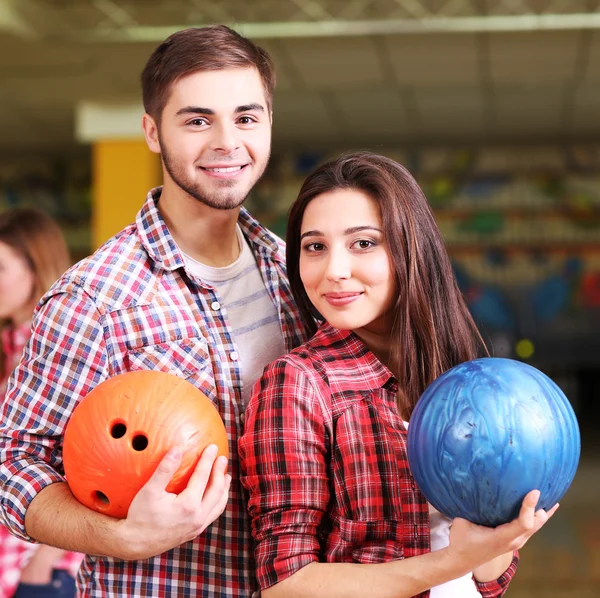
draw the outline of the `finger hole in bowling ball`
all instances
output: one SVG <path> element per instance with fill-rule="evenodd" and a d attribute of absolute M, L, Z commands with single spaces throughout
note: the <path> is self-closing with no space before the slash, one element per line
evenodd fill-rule
<path fill-rule="evenodd" d="M 100 491 L 95 491 L 94 496 L 95 501 L 98 509 L 104 509 L 110 506 L 110 502 L 109 498 L 102 492 Z"/>
<path fill-rule="evenodd" d="M 110 431 L 112 438 L 118 439 L 123 437 L 126 433 L 127 427 L 125 423 L 121 421 L 113 423 Z"/>
<path fill-rule="evenodd" d="M 148 445 L 148 439 L 146 435 L 142 434 L 136 434 L 132 440 L 132 448 L 137 451 L 142 451 L 146 449 Z"/>

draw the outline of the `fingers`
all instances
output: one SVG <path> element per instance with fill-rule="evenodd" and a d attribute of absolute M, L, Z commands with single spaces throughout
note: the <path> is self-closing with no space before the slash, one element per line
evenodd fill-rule
<path fill-rule="evenodd" d="M 554 514 L 559 507 L 559 505 L 557 502 L 550 510 L 546 511 L 544 509 L 540 509 L 535 512 L 534 526 L 532 534 L 540 530 Z"/>
<path fill-rule="evenodd" d="M 225 474 L 228 460 L 223 456 L 217 457 L 218 448 L 214 445 L 210 445 L 204 451 L 191 477 L 185 490 L 176 497 L 175 502 L 183 509 L 187 510 L 190 514 L 194 513 L 193 520 L 195 520 L 198 527 L 196 533 L 202 533 L 224 510 L 228 499 L 231 476 Z"/>
<path fill-rule="evenodd" d="M 540 501 L 540 493 L 537 489 L 528 493 L 522 501 L 521 508 L 518 516 L 511 521 L 493 528 L 477 525 L 460 518 L 454 518 L 450 531 L 450 544 L 447 550 L 455 559 L 466 560 L 473 563 L 477 567 L 505 554 L 523 547 L 533 535 L 541 529 L 557 510 L 558 505 L 554 505 L 547 513 L 544 509 L 535 509 Z"/>
<path fill-rule="evenodd" d="M 223 492 L 222 490 L 220 497 L 217 498 L 217 501 L 213 508 L 210 510 L 207 516 L 205 525 L 203 527 L 202 531 L 211 523 L 217 519 L 221 515 L 225 509 L 228 501 L 229 495 L 229 491 L 231 483 L 231 475 L 227 474 L 225 477 Z"/>
<path fill-rule="evenodd" d="M 560 505 L 556 503 L 551 509 L 547 511 L 543 509 L 536 509 L 537 504 L 539 503 L 540 495 L 539 490 L 532 490 L 524 498 L 518 519 L 521 524 L 528 530 L 532 529 L 536 531 L 544 525 L 548 519 L 552 517 Z"/>
<path fill-rule="evenodd" d="M 182 450 L 178 447 L 172 447 L 165 455 L 157 467 L 155 471 L 144 487 L 145 489 L 153 491 L 165 491 L 167 486 L 173 477 L 181 463 L 182 457 Z"/>
<path fill-rule="evenodd" d="M 535 525 L 535 513 L 536 515 L 535 507 L 537 506 L 540 496 L 540 490 L 532 490 L 527 494 L 523 500 L 518 518 L 520 524 L 525 530 L 533 529 Z"/>
<path fill-rule="evenodd" d="M 213 502 L 217 502 L 221 495 L 225 483 L 224 478 L 227 465 L 227 458 L 222 456 L 217 459 L 218 447 L 213 444 L 205 448 L 191 476 L 186 489 L 179 495 L 184 498 L 190 495 L 196 503 L 202 501 L 209 482 L 212 475 L 211 486 L 216 486 L 210 498 Z M 148 481 L 140 492 L 165 493 L 167 487 L 181 464 L 182 458 L 182 451 L 180 447 L 173 447 L 165 455 Z M 218 494 L 218 498 L 212 495 Z"/>
<path fill-rule="evenodd" d="M 514 534 L 514 544 L 513 548 L 521 548 L 528 540 L 533 535 L 538 532 L 553 515 L 559 507 L 558 503 L 549 510 L 539 509 L 536 510 L 540 498 L 540 494 L 539 490 L 533 490 L 524 497 L 518 518 L 502 527 L 504 532 L 508 537 Z"/>
<path fill-rule="evenodd" d="M 163 458 L 149 480 L 132 501 L 126 520 L 126 536 L 135 538 L 136 545 L 129 554 L 134 554 L 136 559 L 155 555 L 188 541 L 194 538 L 201 533 L 222 514 L 227 505 L 231 476 L 225 474 L 228 459 L 223 456 L 217 458 L 217 446 L 204 450 L 195 467 L 187 487 L 179 495 L 165 490 L 180 466 L 182 459 L 182 451 L 180 447 L 171 449 Z"/>
<path fill-rule="evenodd" d="M 189 480 L 186 488 L 182 494 L 193 494 L 196 500 L 202 500 L 205 490 L 214 467 L 220 461 L 217 459 L 218 448 L 214 443 L 205 448 Z M 228 462 L 224 456 L 225 464 Z"/>
<path fill-rule="evenodd" d="M 541 494 L 539 490 L 535 489 L 531 490 L 524 498 L 523 503 L 530 507 L 536 508 L 535 507 L 539 501 L 539 499 Z"/>
<path fill-rule="evenodd" d="M 228 494 L 225 490 L 227 481 L 226 478 L 229 478 L 229 484 L 230 482 L 231 476 L 226 476 L 225 472 L 227 465 L 227 459 L 221 455 L 216 461 L 212 469 L 209 481 L 202 500 L 207 512 L 212 511 L 214 507 L 220 503 L 224 495 L 226 500 Z"/>

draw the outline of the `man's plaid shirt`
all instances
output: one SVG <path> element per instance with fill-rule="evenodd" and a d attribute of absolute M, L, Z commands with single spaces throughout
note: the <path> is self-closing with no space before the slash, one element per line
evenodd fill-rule
<path fill-rule="evenodd" d="M 341 562 L 378 563 L 420 555 L 430 551 L 430 538 L 428 506 L 409 469 L 406 448 L 406 429 L 397 409 L 397 383 L 392 374 L 354 333 L 337 330 L 325 323 L 307 343 L 267 367 L 263 377 L 255 386 L 246 414 L 246 429 L 239 443 L 243 485 L 249 489 L 249 507 L 256 544 L 257 578 L 262 590 L 280 582 L 311 562 Z M 492 598 L 504 593 L 516 569 L 518 558 L 516 554 L 509 568 L 498 581 L 475 584 L 483 597 Z"/>
<path fill-rule="evenodd" d="M 106 378 L 128 371 L 144 369 L 167 371 L 187 379 L 207 394 L 218 408 L 229 435 L 231 458 L 228 471 L 233 475 L 230 496 L 225 513 L 198 538 L 157 557 L 135 562 L 87 556 L 77 580 L 84 596 L 145 596 L 250 597 L 255 589 L 254 570 L 245 496 L 240 484 L 236 442 L 243 426 L 241 370 L 232 333 L 215 290 L 186 272 L 184 261 L 157 208 L 160 189 L 152 190 L 133 224 L 111 239 L 92 256 L 75 265 L 53 287 L 39 305 L 34 320 L 34 333 L 12 378 L 2 412 L 0 431 L 0 493 L 2 522 L 16 534 L 26 539 L 24 519 L 28 504 L 46 485 L 63 480 L 61 440 L 70 415 L 81 398 Z M 283 244 L 242 210 L 238 221 L 251 246 L 268 291 L 278 311 L 288 350 L 305 340 L 286 277 Z"/>

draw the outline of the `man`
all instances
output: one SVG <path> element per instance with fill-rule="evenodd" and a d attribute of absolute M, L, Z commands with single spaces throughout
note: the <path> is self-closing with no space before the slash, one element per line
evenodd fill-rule
<path fill-rule="evenodd" d="M 255 588 L 251 541 L 237 461 L 237 439 L 242 430 L 245 400 L 265 364 L 303 341 L 306 334 L 296 314 L 286 276 L 281 242 L 255 221 L 241 205 L 267 165 L 270 152 L 274 71 L 267 53 L 225 26 L 183 30 L 171 36 L 153 52 L 141 76 L 144 105 L 143 129 L 149 148 L 162 157 L 164 186 L 150 192 L 134 224 L 124 229 L 95 253 L 69 270 L 43 299 L 36 314 L 32 338 L 14 375 L 3 409 L 0 436 L 1 520 L 15 535 L 88 554 L 79 575 L 78 588 L 88 596 L 251 596 Z M 88 509 L 75 500 L 62 476 L 62 439 L 69 416 L 82 398 L 105 378 L 141 368 L 165 371 L 187 378 L 214 401 L 229 432 L 231 462 L 206 448 L 186 490 L 177 497 L 164 491 L 182 456 L 177 447 L 168 452 L 149 482 L 134 499 L 126 519 L 116 520 Z"/>

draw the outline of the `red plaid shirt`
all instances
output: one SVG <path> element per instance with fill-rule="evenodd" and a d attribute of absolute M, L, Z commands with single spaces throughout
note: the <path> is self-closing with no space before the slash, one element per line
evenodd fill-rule
<path fill-rule="evenodd" d="M 42 300 L 34 319 L 34 332 L 9 386 L 0 427 L 0 517 L 14 534 L 27 539 L 23 520 L 29 503 L 46 485 L 63 480 L 61 441 L 66 424 L 79 400 L 106 378 L 131 370 L 150 369 L 173 373 L 189 380 L 210 397 L 220 412 L 228 432 L 231 456 L 237 456 L 237 440 L 242 428 L 243 409 L 241 371 L 232 331 L 223 313 L 216 290 L 191 275 L 156 206 L 161 189 L 151 191 L 135 222 L 110 240 L 95 253 L 70 269 Z M 222 516 L 195 540 L 156 557 L 141 561 L 125 562 L 117 559 L 87 556 L 78 575 L 78 586 L 85 596 L 156 596 L 249 597 L 256 586 L 245 495 L 240 484 L 238 460 L 232 457 L 228 468 L 233 477 L 228 505 Z M 251 246 L 271 299 L 277 308 L 288 351 L 305 340 L 304 328 L 299 323 L 286 277 L 283 244 L 242 210 L 238 221 Z"/>
<path fill-rule="evenodd" d="M 430 551 L 428 503 L 417 487 L 409 469 L 406 450 L 406 430 L 397 410 L 397 382 L 391 373 L 354 333 L 334 329 L 326 324 L 307 343 L 268 366 L 261 381 L 256 385 L 246 415 L 246 429 L 239 443 L 243 484 L 249 491 L 249 507 L 256 546 L 257 578 L 262 589 L 278 583 L 311 562 L 343 562 L 378 563 L 420 555 Z M 482 596 L 489 598 L 503 595 L 516 569 L 517 556 L 500 580 L 476 585 Z"/>

